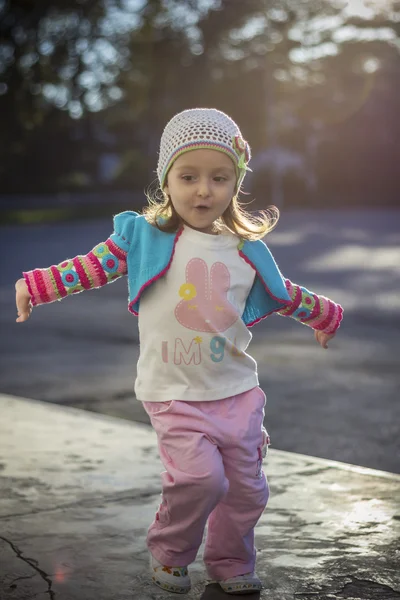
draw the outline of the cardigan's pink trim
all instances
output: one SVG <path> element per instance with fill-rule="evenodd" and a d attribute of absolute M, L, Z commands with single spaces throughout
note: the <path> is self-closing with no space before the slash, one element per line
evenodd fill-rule
<path fill-rule="evenodd" d="M 278 308 L 272 310 L 248 324 L 246 324 L 246 327 L 251 327 L 255 325 L 263 320 L 272 314 L 277 312 L 282 309 Z"/>
<path fill-rule="evenodd" d="M 282 303 L 289 305 L 291 301 L 279 298 L 273 295 L 258 272 L 255 266 L 245 254 L 239 249 L 239 254 L 243 259 L 246 263 L 250 265 L 256 273 L 263 285 L 268 294 L 275 300 Z M 255 320 L 253 322 L 246 324 L 247 327 L 251 327 L 255 325 L 266 318 L 270 315 L 282 309 L 283 308 L 279 307 L 271 310 Z"/>
<path fill-rule="evenodd" d="M 145 289 L 163 276 L 169 269 L 173 259 L 177 242 L 181 235 L 183 231 L 183 227 L 182 227 L 177 233 L 175 237 L 174 242 L 173 248 L 170 259 L 168 263 L 164 269 L 158 274 L 145 283 L 140 289 L 138 293 L 134 299 L 129 303 L 128 310 L 137 317 L 139 313 L 133 309 L 134 304 L 137 302 Z"/>
<path fill-rule="evenodd" d="M 291 305 L 291 300 L 287 300 L 280 298 L 279 298 L 272 294 L 272 293 L 265 283 L 262 277 L 261 277 L 253 263 L 250 260 L 241 250 L 239 250 L 239 254 L 255 271 L 257 275 L 261 281 L 265 289 L 270 296 L 275 300 L 279 302 L 281 302 L 287 305 Z M 272 312 L 276 312 L 276 310 L 281 310 L 281 308 L 280 308 L 272 310 L 266 316 Z"/>

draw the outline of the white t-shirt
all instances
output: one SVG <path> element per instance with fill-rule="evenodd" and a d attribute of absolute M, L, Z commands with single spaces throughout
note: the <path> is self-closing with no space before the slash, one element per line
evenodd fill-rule
<path fill-rule="evenodd" d="M 248 295 L 254 282 L 255 272 L 239 255 L 238 248 L 239 238 L 232 234 L 210 235 L 185 227 L 175 246 L 175 252 L 169 269 L 164 276 L 153 283 L 141 296 L 139 315 L 140 356 L 137 367 L 136 394 L 139 401 L 158 402 L 173 400 L 201 401 L 221 399 L 244 392 L 258 385 L 257 366 L 255 360 L 245 352 L 253 335 L 241 319 Z"/>

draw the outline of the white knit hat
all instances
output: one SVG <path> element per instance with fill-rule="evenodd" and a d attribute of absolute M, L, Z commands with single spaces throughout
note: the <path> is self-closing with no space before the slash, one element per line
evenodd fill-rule
<path fill-rule="evenodd" d="M 161 139 L 157 172 L 161 189 L 163 189 L 168 172 L 175 160 L 185 152 L 198 149 L 209 149 L 221 151 L 228 155 L 234 162 L 237 173 L 237 188 L 238 190 L 247 170 L 250 170 L 247 165 L 251 157 L 250 146 L 243 138 L 237 124 L 227 114 L 215 109 L 198 108 L 186 110 L 177 114 L 169 121 L 164 130 Z"/>

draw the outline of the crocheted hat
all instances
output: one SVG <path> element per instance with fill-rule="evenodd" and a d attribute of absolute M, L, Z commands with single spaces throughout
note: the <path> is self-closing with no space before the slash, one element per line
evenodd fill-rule
<path fill-rule="evenodd" d="M 237 124 L 226 114 L 216 109 L 198 108 L 183 111 L 174 116 L 167 124 L 161 137 L 159 157 L 157 171 L 161 189 L 163 189 L 168 172 L 175 160 L 185 152 L 198 149 L 209 149 L 221 151 L 228 155 L 234 162 L 237 174 L 237 188 L 238 190 L 247 170 L 250 170 L 247 165 L 251 157 L 250 146 L 243 138 Z"/>

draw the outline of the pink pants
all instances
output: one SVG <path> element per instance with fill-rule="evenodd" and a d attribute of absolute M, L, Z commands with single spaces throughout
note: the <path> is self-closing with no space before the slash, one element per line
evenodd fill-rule
<path fill-rule="evenodd" d="M 208 519 L 204 559 L 208 574 L 212 579 L 221 580 L 253 571 L 255 566 L 254 528 L 267 504 L 269 493 L 268 483 L 261 467 L 263 448 L 267 442 L 266 432 L 263 426 L 265 396 L 260 388 L 256 387 L 247 392 L 221 400 L 196 402 L 174 401 L 159 403 L 143 403 L 158 437 L 160 455 L 166 471 L 162 473 L 162 502 L 148 531 L 147 544 L 152 555 L 164 565 L 187 566 L 195 560 Z"/>

